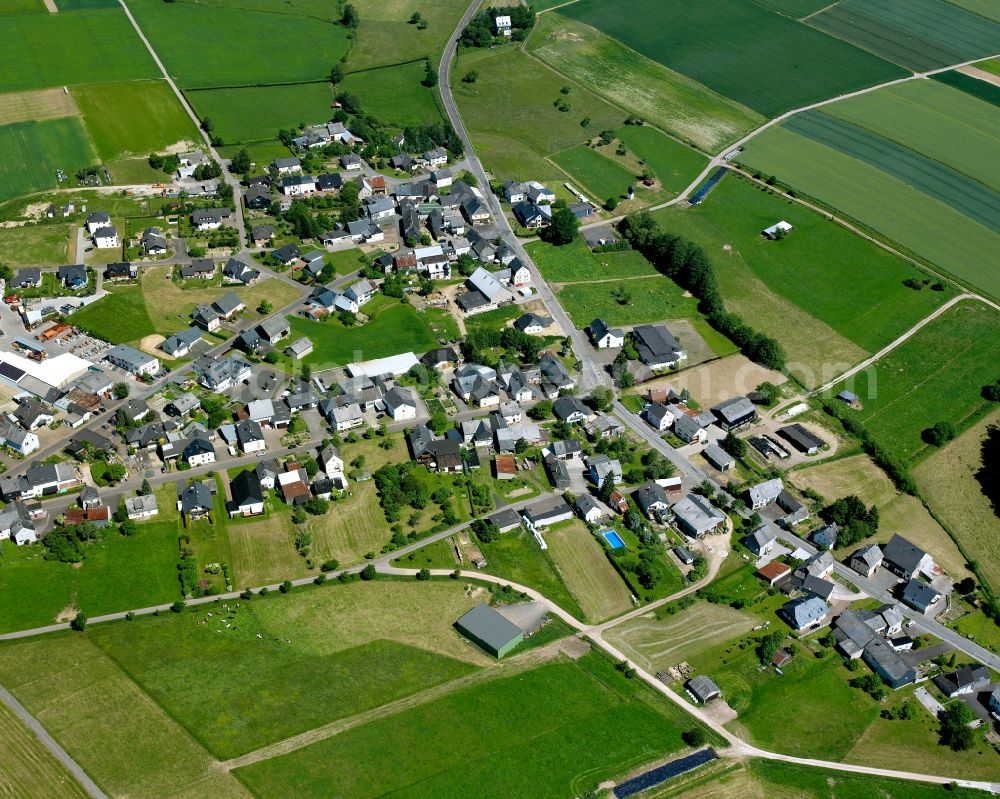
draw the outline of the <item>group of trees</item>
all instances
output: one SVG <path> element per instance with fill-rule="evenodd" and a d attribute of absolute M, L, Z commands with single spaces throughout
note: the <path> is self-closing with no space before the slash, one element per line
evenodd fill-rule
<path fill-rule="evenodd" d="M 925 442 L 932 446 L 938 447 L 942 446 L 953 439 L 957 433 L 955 425 L 950 421 L 945 420 L 936 423 L 922 432 L 922 437 Z"/>
<path fill-rule="evenodd" d="M 489 544 L 496 540 L 501 534 L 499 527 L 495 524 L 486 519 L 477 519 L 472 522 L 471 529 L 482 543 Z"/>
<path fill-rule="evenodd" d="M 406 463 L 386 465 L 377 470 L 373 476 L 378 491 L 380 503 L 387 520 L 393 522 L 400 520 L 402 506 L 409 506 L 417 510 L 421 510 L 426 507 L 431 498 L 427 489 L 416 480 L 412 473 L 415 463 L 411 461 Z"/>
<path fill-rule="evenodd" d="M 511 20 L 512 33 L 511 38 L 516 41 L 523 41 L 535 23 L 535 13 L 530 7 L 523 5 L 502 7 L 492 7 L 476 14 L 463 31 L 459 40 L 460 45 L 464 47 L 489 47 L 497 42 L 495 34 L 495 17 L 500 16 L 509 16 Z"/>
<path fill-rule="evenodd" d="M 162 155 L 155 153 L 150 153 L 147 160 L 150 167 L 157 170 L 161 170 L 166 174 L 170 175 L 177 171 L 179 167 L 179 158 L 176 154 Z"/>
<path fill-rule="evenodd" d="M 41 539 L 45 550 L 44 559 L 70 563 L 78 563 L 84 560 L 86 556 L 84 544 L 100 539 L 100 529 L 88 522 L 77 525 L 70 525 L 58 524 Z"/>
<path fill-rule="evenodd" d="M 625 217 L 620 226 L 622 235 L 651 261 L 658 270 L 698 297 L 700 307 L 712 325 L 738 345 L 747 357 L 771 369 L 782 370 L 785 364 L 784 351 L 777 341 L 749 327 L 738 315 L 727 312 L 713 265 L 702 247 L 682 236 L 662 232 L 647 211 Z"/>
<path fill-rule="evenodd" d="M 560 246 L 572 243 L 575 239 L 580 226 L 580 222 L 565 202 L 557 200 L 553 205 L 552 217 L 549 225 L 540 231 L 540 239 L 556 246 Z"/>
<path fill-rule="evenodd" d="M 513 326 L 501 330 L 489 329 L 482 329 L 470 331 L 461 345 L 462 354 L 468 362 L 490 365 L 495 364 L 500 358 L 489 350 L 501 349 L 523 363 L 534 363 L 538 361 L 539 339 L 521 331 Z"/>
<path fill-rule="evenodd" d="M 873 506 L 867 508 L 857 495 L 849 495 L 834 502 L 823 509 L 820 514 L 822 519 L 828 523 L 836 523 L 840 529 L 838 537 L 838 546 L 849 546 L 875 535 L 879 524 L 879 514 L 877 508 Z"/>

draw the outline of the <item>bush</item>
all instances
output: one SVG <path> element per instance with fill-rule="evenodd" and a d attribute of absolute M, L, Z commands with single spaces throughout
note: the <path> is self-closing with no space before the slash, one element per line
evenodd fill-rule
<path fill-rule="evenodd" d="M 703 728 L 698 727 L 685 730 L 681 735 L 682 739 L 689 747 L 696 748 L 703 746 L 707 743 L 707 735 Z"/>
<path fill-rule="evenodd" d="M 293 587 L 291 581 L 287 579 L 281 583 L 279 587 L 279 591 L 283 594 L 287 594 Z"/>
<path fill-rule="evenodd" d="M 70 628 L 75 631 L 83 631 L 86 627 L 88 618 L 81 613 L 78 613 L 70 622 Z"/>
<path fill-rule="evenodd" d="M 174 613 L 182 613 L 186 606 L 182 600 L 177 600 L 170 606 L 170 610 Z"/>
<path fill-rule="evenodd" d="M 339 567 L 339 561 L 336 559 L 330 559 L 323 562 L 320 566 L 320 570 L 323 572 L 327 572 L 336 571 Z"/>
<path fill-rule="evenodd" d="M 365 581 L 370 581 L 376 579 L 377 573 L 376 569 L 373 564 L 369 563 L 360 571 L 360 578 Z"/>
<path fill-rule="evenodd" d="M 426 568 L 421 568 L 416 574 L 416 579 L 419 581 L 425 581 L 430 579 L 431 575 L 430 571 Z"/>

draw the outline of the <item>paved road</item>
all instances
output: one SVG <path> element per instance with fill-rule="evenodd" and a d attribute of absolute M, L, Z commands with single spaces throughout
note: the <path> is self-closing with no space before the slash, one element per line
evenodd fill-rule
<path fill-rule="evenodd" d="M 41 742 L 72 775 L 86 792 L 94 799 L 109 799 L 107 795 L 100 789 L 86 773 L 52 737 L 36 719 L 4 688 L 0 685 L 0 700 L 31 729 Z"/>

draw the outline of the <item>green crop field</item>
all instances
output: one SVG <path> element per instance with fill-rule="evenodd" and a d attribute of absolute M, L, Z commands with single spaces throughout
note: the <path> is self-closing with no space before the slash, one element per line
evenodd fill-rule
<path fill-rule="evenodd" d="M 7 16 L 0 28 L 0 50 L 4 55 L 4 68 L 0 73 L 0 92 L 18 91 L 39 88 L 159 77 L 154 63 L 121 9 L 109 9 L 62 14 Z"/>
<path fill-rule="evenodd" d="M 935 80 L 959 90 L 971 96 L 996 106 L 1000 107 L 1000 86 L 988 82 L 956 71 L 939 73 L 934 76 Z"/>
<path fill-rule="evenodd" d="M 388 298 L 377 298 L 364 309 L 372 318 L 363 325 L 347 329 L 336 319 L 316 322 L 299 317 L 289 317 L 293 338 L 308 336 L 314 344 L 314 351 L 303 360 L 315 367 L 327 368 L 334 365 L 344 365 L 350 362 L 385 357 L 403 351 L 423 352 L 438 344 L 424 320 L 413 307 Z"/>
<path fill-rule="evenodd" d="M 318 22 L 313 18 L 228 7 L 214 7 L 191 3 L 165 3 L 160 0 L 130 0 L 129 7 L 170 73 L 184 89 L 276 83 L 293 83 L 327 78 L 332 65 L 347 53 L 348 46 L 346 27 Z M 278 56 L 264 57 L 279 42 L 289 43 Z M 300 120 L 292 119 L 288 124 L 295 124 Z"/>
<path fill-rule="evenodd" d="M 540 15 L 528 43 L 529 50 L 558 71 L 578 81 L 610 102 L 707 152 L 715 152 L 763 122 L 762 116 L 697 82 L 627 47 L 617 40 L 590 26 L 556 13 Z"/>
<path fill-rule="evenodd" d="M 819 385 L 893 340 L 955 294 L 951 289 L 937 293 L 926 287 L 918 291 L 903 286 L 903 280 L 928 277 L 909 264 L 803 206 L 790 203 L 734 175 L 726 177 L 701 205 L 689 208 L 671 207 L 655 212 L 655 218 L 665 231 L 686 236 L 702 246 L 713 260 L 727 306 L 763 332 L 776 337 L 785 348 L 794 372 L 807 385 Z M 780 241 L 768 241 L 759 232 L 780 219 L 795 226 L 791 235 Z"/>
<path fill-rule="evenodd" d="M 0 8 L 0 15 L 36 13 L 49 13 L 46 8 L 42 0 L 6 0 Z"/>
<path fill-rule="evenodd" d="M 357 40 L 351 49 L 347 64 L 348 70 L 360 70 L 409 62 L 430 56 L 434 59 L 442 51 L 448 38 L 454 31 L 467 5 L 463 0 L 443 0 L 430 4 L 414 0 L 356 0 L 354 4 L 358 11 L 360 22 L 357 33 Z M 428 25 L 423 30 L 408 22 L 414 12 L 419 12 Z"/>
<path fill-rule="evenodd" d="M 578 145 L 550 156 L 551 160 L 569 175 L 571 181 L 580 184 L 579 188 L 592 196 L 599 205 L 604 199 L 612 197 L 617 198 L 625 194 L 627 187 L 636 183 L 636 176 L 619 164 L 584 145 Z"/>
<path fill-rule="evenodd" d="M 439 124 L 443 118 L 434 98 L 434 91 L 420 84 L 425 74 L 424 62 L 414 62 L 406 64 L 379 68 L 349 74 L 339 86 L 339 90 L 350 92 L 360 97 L 365 113 L 387 124 L 398 127 L 416 126 Z"/>
<path fill-rule="evenodd" d="M 509 48 L 463 52 L 458 56 L 452 74 L 455 99 L 479 155 L 498 178 L 549 180 L 561 182 L 566 178 L 561 171 L 544 158 L 550 154 L 587 141 L 597 131 L 619 128 L 627 115 L 589 92 L 580 84 L 561 78 L 541 63 L 522 52 Z M 459 79 L 471 70 L 478 72 L 478 80 L 472 84 L 462 83 Z M 557 100 L 564 100 L 572 107 L 570 112 L 561 112 L 552 105 Z M 568 96 L 560 93 L 562 84 L 571 88 Z M 580 124 L 585 117 L 591 120 L 586 130 Z M 498 98 L 503 98 L 502 111 L 498 111 Z"/>
<path fill-rule="evenodd" d="M 45 747 L 32 731 L 14 713 L 6 704 L 0 704 L 0 735 L 4 741 L 5 757 L 4 769 L 0 776 L 0 792 L 11 797 L 50 797 L 54 799 L 85 799 L 89 795 Z"/>
<path fill-rule="evenodd" d="M 997 53 L 1000 49 L 1000 24 L 945 0 L 842 0 L 809 19 L 810 25 L 914 70 L 933 69 Z"/>
<path fill-rule="evenodd" d="M 617 131 L 617 136 L 630 152 L 647 166 L 666 191 L 673 195 L 678 194 L 690 185 L 707 165 L 707 160 L 699 153 L 674 141 L 649 126 L 625 126 Z"/>
<path fill-rule="evenodd" d="M 210 118 L 214 124 L 216 133 L 228 144 L 253 141 L 275 140 L 279 130 L 293 128 L 300 123 L 309 125 L 322 123 L 330 119 L 332 96 L 329 82 L 250 87 L 189 91 L 185 94 L 200 118 Z"/>
<path fill-rule="evenodd" d="M 558 293 L 559 299 L 575 325 L 582 329 L 596 318 L 601 318 L 611 325 L 628 325 L 679 318 L 698 318 L 697 301 L 692 296 L 685 297 L 683 290 L 667 277 L 655 277 L 566 284 Z M 619 302 L 611 293 L 621 286 L 628 294 L 628 302 Z"/>
<path fill-rule="evenodd" d="M 562 661 L 458 691 L 433 702 L 352 729 L 289 754 L 236 770 L 237 777 L 254 793 L 278 799 L 323 793 L 335 784 L 339 793 L 359 799 L 378 796 L 434 797 L 468 795 L 532 796 L 541 799 L 579 795 L 603 780 L 629 772 L 642 763 L 681 748 L 680 729 L 690 724 L 686 716 L 637 680 L 627 681 L 599 654 L 588 654 L 576 662 Z M 609 730 L 628 730 L 628 735 L 608 735 Z M 469 759 L 470 746 L 477 754 Z"/>
<path fill-rule="evenodd" d="M 1000 22 L 1000 7 L 992 0 L 950 0 L 956 5 L 992 20 Z"/>
<path fill-rule="evenodd" d="M 1000 360 L 1000 340 L 997 336 L 1000 313 L 981 303 L 963 302 L 931 322 L 869 369 L 860 372 L 850 381 L 852 390 L 861 398 L 863 409 L 853 412 L 885 447 L 905 461 L 911 461 L 929 453 L 921 438 L 922 431 L 940 421 L 951 421 L 960 431 L 974 422 L 989 407 L 981 395 L 982 386 L 995 380 L 996 365 Z M 841 384 L 831 389 L 834 394 L 846 387 Z"/>
<path fill-rule="evenodd" d="M 63 117 L 38 121 L 21 122 L 0 126 L 0 152 L 5 153 L 0 163 L 0 201 L 57 185 L 57 168 L 71 176 L 78 168 L 96 164 L 97 156 L 78 117 Z"/>
<path fill-rule="evenodd" d="M 57 0 L 56 5 L 60 12 L 113 8 L 119 8 L 118 0 Z"/>
<path fill-rule="evenodd" d="M 582 238 L 577 238 L 571 244 L 558 247 L 541 242 L 533 242 L 526 245 L 527 251 L 546 280 L 558 283 L 571 282 L 587 282 L 594 279 L 603 279 L 652 276 L 658 273 L 646 258 L 636 251 L 630 250 L 619 252 L 593 253 Z"/>
<path fill-rule="evenodd" d="M 830 4 L 826 0 L 752 0 L 759 5 L 770 10 L 782 13 L 794 18 L 799 19 L 819 11 Z"/>
<path fill-rule="evenodd" d="M 718 0 L 712 3 L 691 3 L 684 0 L 629 0 L 611 5 L 597 0 L 582 0 L 559 9 L 557 13 L 582 21 L 614 37 L 640 53 L 686 75 L 768 117 L 846 92 L 904 76 L 904 70 L 863 50 L 744 0 Z"/>
<path fill-rule="evenodd" d="M 72 94 L 80 108 L 85 123 L 101 158 L 108 161 L 131 155 L 144 155 L 183 142 L 200 141 L 200 136 L 194 125 L 165 81 L 90 85 L 74 88 Z"/>
<path fill-rule="evenodd" d="M 936 81 L 912 81 L 827 106 L 823 114 L 851 123 L 881 136 L 968 176 L 994 190 L 1000 190 L 1000 108 L 982 101 Z M 921 187 L 910 175 L 899 175 L 909 183 Z M 995 90 L 1000 94 L 1000 87 L 970 79 Z M 929 191 L 932 195 L 947 202 L 946 196 Z M 894 174 L 893 168 L 887 168 L 888 174 Z"/>
<path fill-rule="evenodd" d="M 996 269 L 994 255 L 1000 248 L 1000 235 L 955 210 L 950 206 L 864 162 L 784 128 L 774 128 L 754 139 L 740 159 L 752 167 L 772 175 L 802 193 L 815 198 L 855 219 L 958 278 L 996 296 L 1000 296 L 1000 270 Z M 936 221 L 934 225 L 927 225 L 928 218 Z M 866 186 L 866 191 L 859 191 L 857 186 Z"/>

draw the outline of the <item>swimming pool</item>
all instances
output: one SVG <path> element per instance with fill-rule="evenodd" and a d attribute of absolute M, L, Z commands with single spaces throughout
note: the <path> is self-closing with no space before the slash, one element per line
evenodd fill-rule
<path fill-rule="evenodd" d="M 616 531 L 611 530 L 601 532 L 602 536 L 612 549 L 618 549 L 627 547 L 625 543 Z"/>

